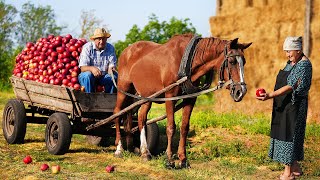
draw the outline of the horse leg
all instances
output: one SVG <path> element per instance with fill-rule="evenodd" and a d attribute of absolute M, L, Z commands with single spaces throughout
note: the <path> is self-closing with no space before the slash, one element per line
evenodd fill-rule
<path fill-rule="evenodd" d="M 178 157 L 180 162 L 179 163 L 180 168 L 188 168 L 190 167 L 187 161 L 186 150 L 186 141 L 189 130 L 190 118 L 194 105 L 196 101 L 196 98 L 191 98 L 193 99 L 186 99 L 184 100 L 186 105 L 183 107 L 182 118 L 182 122 L 180 130 L 180 138 L 178 150 Z"/>
<path fill-rule="evenodd" d="M 120 117 L 118 117 L 114 119 L 116 130 L 116 135 L 115 144 L 117 147 L 114 155 L 116 156 L 114 157 L 122 157 L 123 147 L 121 141 L 120 123 Z M 117 98 L 116 105 L 114 109 L 114 114 L 118 113 L 124 106 L 125 105 L 124 103 L 126 99 L 126 95 L 118 91 L 117 94 Z M 125 91 L 129 90 L 130 84 L 127 84 L 127 86 L 121 86 L 120 88 L 120 85 L 117 87 Z"/>
<path fill-rule="evenodd" d="M 141 158 L 145 161 L 147 161 L 151 159 L 151 154 L 149 150 L 147 145 L 146 134 L 146 125 L 147 115 L 151 107 L 151 102 L 144 103 L 141 107 L 140 111 L 138 115 L 138 125 L 140 133 L 140 146 Z"/>
<path fill-rule="evenodd" d="M 118 116 L 116 119 L 115 117 L 114 123 L 115 121 L 116 133 L 115 145 L 117 146 L 116 149 L 114 156 L 117 157 L 122 157 L 123 147 L 121 141 L 120 123 L 120 121 L 119 123 L 120 119 Z M 116 106 L 114 110 L 114 114 L 118 113 L 120 110 L 121 109 Z M 117 99 L 119 99 L 118 97 Z"/>
<path fill-rule="evenodd" d="M 166 151 L 167 157 L 166 167 L 170 169 L 170 168 L 174 168 L 175 166 L 174 160 L 172 158 L 172 140 L 175 133 L 176 127 L 176 125 L 174 119 L 174 104 L 176 104 L 172 101 L 166 101 L 165 103 L 166 107 L 167 121 L 166 131 L 167 137 L 168 142 Z"/>
<path fill-rule="evenodd" d="M 133 152 L 133 137 L 131 132 L 133 120 L 132 122 L 132 112 L 128 112 L 127 114 L 127 118 L 125 122 L 124 123 L 124 129 L 126 133 L 126 144 L 127 142 L 126 146 L 128 151 Z"/>

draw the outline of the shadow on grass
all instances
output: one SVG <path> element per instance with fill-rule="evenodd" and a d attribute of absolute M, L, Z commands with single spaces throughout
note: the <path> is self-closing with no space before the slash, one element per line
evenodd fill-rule
<path fill-rule="evenodd" d="M 76 149 L 71 149 L 67 152 L 70 153 L 85 153 L 83 152 L 88 153 L 100 153 L 101 151 L 101 149 L 95 149 L 83 148 L 80 148 Z"/>
<path fill-rule="evenodd" d="M 29 143 L 34 143 L 45 142 L 45 140 L 43 139 L 25 139 L 24 142 L 24 144 Z"/>

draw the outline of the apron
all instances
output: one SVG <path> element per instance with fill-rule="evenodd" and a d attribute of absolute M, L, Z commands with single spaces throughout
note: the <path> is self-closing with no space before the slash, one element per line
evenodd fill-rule
<path fill-rule="evenodd" d="M 295 128 L 298 116 L 298 114 L 299 102 L 295 102 L 293 105 L 291 101 L 292 96 L 292 92 L 290 92 L 290 93 L 275 97 L 273 101 L 272 121 L 271 124 L 271 138 L 281 140 L 281 141 L 292 142 Z M 291 71 L 286 71 L 280 70 L 277 76 L 276 82 L 274 90 L 276 91 L 282 87 L 287 85 L 287 78 Z"/>

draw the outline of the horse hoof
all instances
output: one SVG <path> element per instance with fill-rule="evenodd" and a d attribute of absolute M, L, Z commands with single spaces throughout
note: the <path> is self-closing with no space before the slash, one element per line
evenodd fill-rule
<path fill-rule="evenodd" d="M 192 167 L 190 165 L 187 161 L 185 162 L 180 162 L 179 165 L 179 169 L 187 168 L 187 169 Z"/>
<path fill-rule="evenodd" d="M 147 155 L 141 155 L 141 159 L 145 162 L 150 161 L 152 158 L 150 154 L 145 154 Z"/>
<path fill-rule="evenodd" d="M 137 147 L 134 148 L 134 152 L 137 156 L 138 155 L 141 153 L 139 148 Z"/>
<path fill-rule="evenodd" d="M 165 169 L 174 169 L 175 167 L 175 163 L 173 161 L 169 162 L 171 161 L 166 161 L 165 167 L 167 168 Z"/>
<path fill-rule="evenodd" d="M 114 154 L 114 157 L 121 158 L 123 157 L 121 152 L 120 151 L 116 151 Z"/>

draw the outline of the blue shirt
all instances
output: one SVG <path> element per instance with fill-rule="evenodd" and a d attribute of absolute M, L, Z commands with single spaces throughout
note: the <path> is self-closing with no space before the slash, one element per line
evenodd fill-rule
<path fill-rule="evenodd" d="M 95 42 L 88 42 L 82 47 L 82 51 L 80 55 L 79 63 L 79 67 L 84 66 L 93 66 L 97 67 L 104 75 L 107 72 L 109 67 L 114 67 L 116 66 L 117 58 L 116 56 L 114 47 L 110 43 L 106 43 L 106 47 L 103 50 L 99 51 L 96 47 L 94 43 Z"/>

